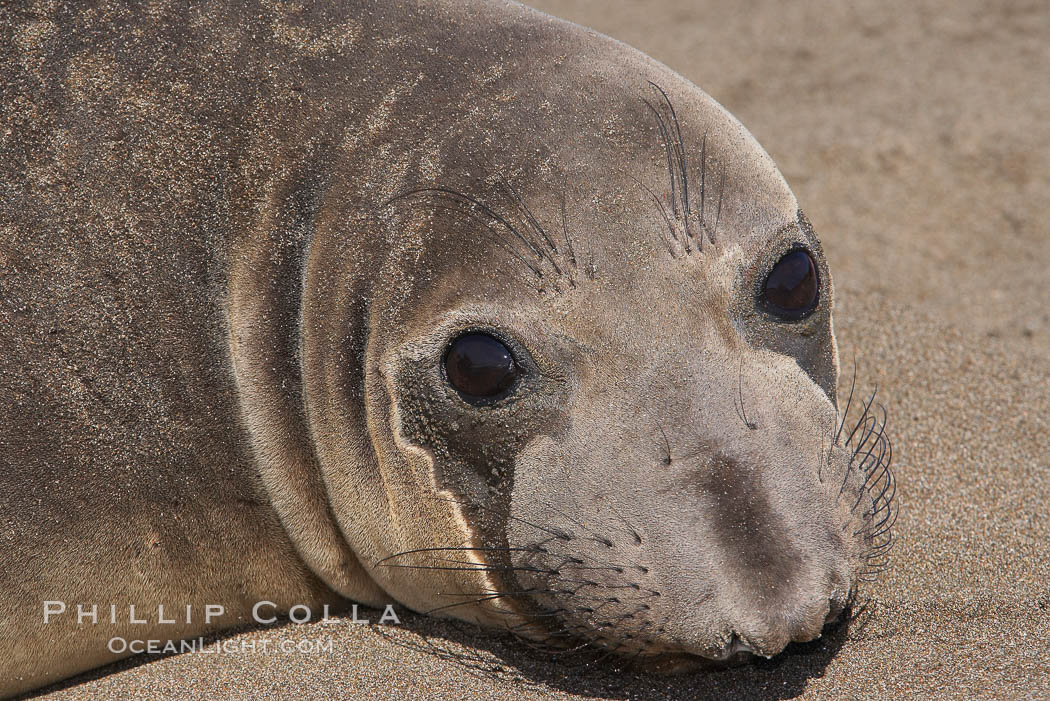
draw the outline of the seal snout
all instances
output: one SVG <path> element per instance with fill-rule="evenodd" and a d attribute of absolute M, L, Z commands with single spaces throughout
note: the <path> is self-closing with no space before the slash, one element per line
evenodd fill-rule
<path fill-rule="evenodd" d="M 682 651 L 718 662 L 728 662 L 751 656 L 772 657 L 794 642 L 805 643 L 820 637 L 826 625 L 833 623 L 845 608 L 858 566 L 855 546 L 839 535 L 845 530 L 835 503 L 805 469 L 785 470 L 775 474 L 761 463 L 712 445 L 705 446 L 704 456 L 680 475 L 668 493 L 691 494 L 698 516 L 687 538 L 697 563 L 706 562 L 716 566 L 689 566 L 690 578 L 667 574 L 673 609 L 692 609 L 672 634 Z M 718 592 L 700 603 L 692 595 L 697 589 Z M 781 496 L 786 490 L 793 494 L 791 501 Z M 786 456 L 779 464 L 790 463 Z"/>
<path fill-rule="evenodd" d="M 797 614 L 789 618 L 785 617 L 778 620 L 769 620 L 756 624 L 741 626 L 732 635 L 731 641 L 736 640 L 736 644 L 729 650 L 730 654 L 742 651 L 769 658 L 780 652 L 791 643 L 802 643 L 809 642 L 820 637 L 831 616 L 831 611 L 837 608 L 840 612 L 843 606 L 832 599 L 819 599 L 809 606 L 799 607 Z"/>
<path fill-rule="evenodd" d="M 819 638 L 827 628 L 835 625 L 845 607 L 845 603 L 837 595 L 826 599 L 815 599 L 811 605 L 799 607 L 794 616 L 772 616 L 758 618 L 742 604 L 736 605 L 737 617 L 728 617 L 729 624 L 723 629 L 729 632 L 713 643 L 681 644 L 681 649 L 688 654 L 721 666 L 732 666 L 748 662 L 756 657 L 771 658 L 792 643 L 805 643 Z"/>
<path fill-rule="evenodd" d="M 730 655 L 743 651 L 768 658 L 779 653 L 791 643 L 805 643 L 819 638 L 828 627 L 835 625 L 846 608 L 853 582 L 848 573 L 848 562 L 844 553 L 830 559 L 816 558 L 800 563 L 792 579 L 782 581 L 775 587 L 763 591 L 750 586 L 753 582 L 740 583 L 734 588 L 729 588 L 719 605 L 730 636 L 723 654 Z"/>

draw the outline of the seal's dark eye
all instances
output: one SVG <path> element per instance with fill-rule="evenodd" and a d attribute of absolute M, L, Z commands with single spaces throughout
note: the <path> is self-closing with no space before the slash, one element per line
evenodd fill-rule
<path fill-rule="evenodd" d="M 795 249 L 784 255 L 776 264 L 766 278 L 759 298 L 771 313 L 784 319 L 795 320 L 805 317 L 816 308 L 819 295 L 819 280 L 817 267 L 810 253 L 803 249 Z"/>
<path fill-rule="evenodd" d="M 511 353 L 503 343 L 490 335 L 478 333 L 472 333 L 458 337 L 450 346 L 445 357 L 446 376 L 453 387 L 465 396 L 476 398 L 486 398 L 495 396 L 510 388 L 519 374 L 519 369 Z"/>

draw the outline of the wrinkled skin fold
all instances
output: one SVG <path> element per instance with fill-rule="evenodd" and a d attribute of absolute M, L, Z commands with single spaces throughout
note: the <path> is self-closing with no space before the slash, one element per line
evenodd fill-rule
<path fill-rule="evenodd" d="M 118 658 L 106 645 L 113 636 L 181 638 L 246 622 L 254 604 L 390 603 L 501 627 L 554 646 L 583 644 L 648 661 L 722 659 L 742 650 L 772 656 L 790 642 L 813 639 L 845 606 L 858 581 L 882 565 L 894 506 L 885 421 L 866 403 L 861 420 L 845 427 L 836 403 L 839 370 L 832 323 L 833 289 L 818 239 L 774 164 L 746 130 L 709 96 L 657 62 L 613 40 L 512 3 L 475 0 L 384 3 L 349 0 L 333 3 L 207 5 L 98 2 L 66 8 L 34 3 L 0 9 L 3 43 L 0 232 L 0 524 L 0 696 L 36 687 Z M 465 332 L 492 334 L 510 349 L 521 375 L 508 393 L 489 403 L 470 403 L 450 386 L 442 363 L 450 341 Z M 764 279 L 787 251 L 807 250 L 819 275 L 819 305 L 803 319 L 786 322 L 758 304 Z M 45 600 L 139 608 L 149 623 L 78 625 L 71 615 L 45 624 L 40 613 Z M 226 617 L 164 625 L 156 609 L 223 603 Z"/>

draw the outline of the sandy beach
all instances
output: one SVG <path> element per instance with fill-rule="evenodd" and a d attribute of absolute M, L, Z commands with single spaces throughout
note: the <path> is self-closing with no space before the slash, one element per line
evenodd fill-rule
<path fill-rule="evenodd" d="M 526 651 L 501 636 L 414 615 L 398 626 L 359 625 L 345 618 L 239 633 L 230 640 L 333 640 L 332 653 L 185 654 L 147 661 L 138 658 L 72 680 L 44 696 L 52 699 L 173 698 L 519 699 L 840 698 L 1049 698 L 1050 690 L 1050 249 L 1050 7 L 1045 0 L 797 3 L 751 0 L 735 3 L 688 0 L 533 0 L 537 8 L 593 28 L 641 49 L 694 81 L 738 116 L 776 160 L 822 240 L 836 284 L 835 323 L 847 392 L 854 362 L 861 391 L 877 386 L 889 413 L 900 504 L 896 546 L 887 572 L 862 588 L 857 619 L 822 639 L 745 667 L 689 676 L 657 677 L 618 670 L 612 659 L 576 666 Z"/>

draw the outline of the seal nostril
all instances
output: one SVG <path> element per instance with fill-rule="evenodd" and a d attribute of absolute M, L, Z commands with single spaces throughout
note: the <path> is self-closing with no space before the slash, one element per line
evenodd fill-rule
<path fill-rule="evenodd" d="M 829 611 L 825 619 L 825 626 L 835 623 L 838 621 L 844 609 L 844 605 L 842 602 L 832 599 L 830 602 L 830 606 Z"/>
<path fill-rule="evenodd" d="M 730 666 L 734 666 L 746 663 L 753 657 L 753 650 L 749 644 L 745 642 L 735 633 L 733 633 L 723 647 L 710 658 L 721 665 Z"/>

